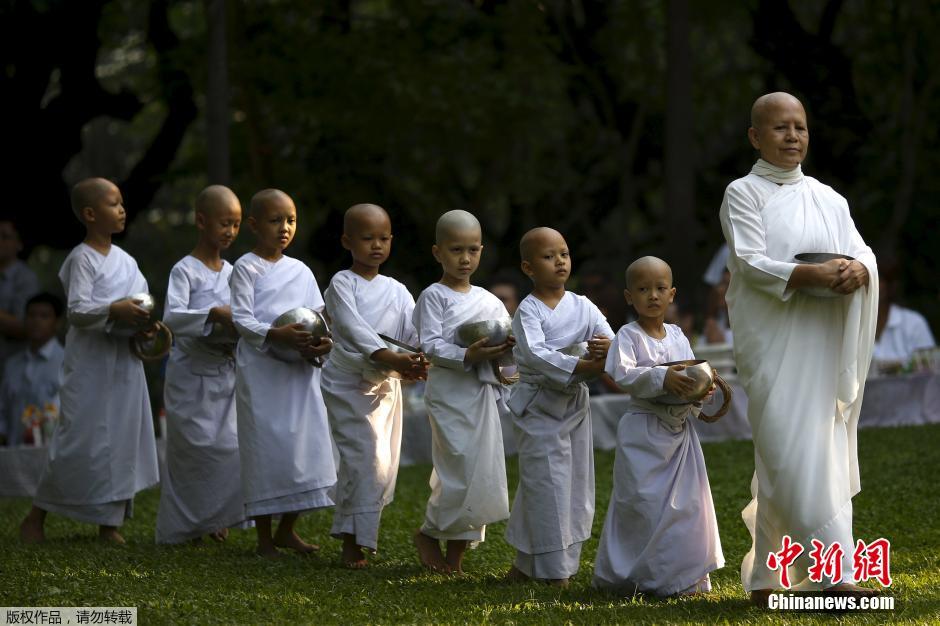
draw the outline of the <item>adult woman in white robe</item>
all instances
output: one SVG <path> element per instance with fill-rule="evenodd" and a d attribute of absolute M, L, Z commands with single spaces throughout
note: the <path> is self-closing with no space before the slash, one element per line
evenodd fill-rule
<path fill-rule="evenodd" d="M 860 588 L 832 579 L 813 584 L 808 578 L 808 555 L 812 539 L 842 545 L 844 581 L 852 573 L 852 497 L 860 490 L 856 441 L 857 424 L 873 343 L 878 294 L 876 258 L 856 230 L 845 199 L 829 187 L 801 173 L 800 164 L 806 154 L 808 131 L 803 107 L 793 96 L 778 93 L 764 96 L 755 103 L 749 137 L 762 156 L 749 175 L 728 185 L 719 216 L 730 251 L 731 281 L 727 295 L 737 369 L 749 400 L 748 415 L 753 433 L 755 464 L 751 501 L 742 514 L 754 542 L 741 567 L 742 583 L 755 602 L 763 606 L 770 591 L 780 586 L 780 573 L 767 567 L 768 553 L 781 551 L 784 534 L 803 545 L 806 552 L 790 567 L 790 579 L 801 589 L 833 587 L 838 592 L 861 593 Z M 818 266 L 796 264 L 794 255 L 806 252 L 831 252 L 855 257 L 856 261 L 834 261 Z M 833 297 L 820 297 L 801 290 L 812 287 L 830 290 Z"/>

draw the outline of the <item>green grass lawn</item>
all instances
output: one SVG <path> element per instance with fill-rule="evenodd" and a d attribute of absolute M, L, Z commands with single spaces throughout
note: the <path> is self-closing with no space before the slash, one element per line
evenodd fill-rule
<path fill-rule="evenodd" d="M 854 500 L 856 537 L 871 540 L 882 536 L 890 538 L 895 611 L 841 616 L 768 612 L 751 607 L 740 584 L 738 568 L 750 541 L 739 514 L 746 502 L 753 463 L 751 442 L 728 442 L 704 446 L 727 566 L 711 575 L 715 591 L 703 597 L 663 600 L 643 598 L 622 599 L 593 590 L 590 585 L 594 559 L 611 485 L 612 452 L 596 454 L 597 504 L 593 536 L 582 552 L 582 569 L 563 592 L 538 583 L 511 585 L 501 582 L 514 554 L 503 538 L 504 523 L 489 527 L 486 542 L 466 556 L 467 577 L 447 580 L 421 570 L 411 544 L 411 535 L 422 519 L 430 467 L 420 466 L 401 469 L 395 502 L 384 511 L 379 553 L 367 571 L 349 571 L 339 566 L 339 542 L 328 537 L 331 515 L 328 511 L 302 517 L 298 527 L 301 535 L 324 546 L 319 554 L 307 557 L 292 555 L 274 563 L 253 556 L 254 531 L 236 531 L 224 545 L 159 547 L 152 543 L 158 491 L 146 491 L 135 500 L 136 517 L 122 528 L 129 545 L 123 547 L 98 544 L 94 528 L 49 515 L 46 544 L 22 547 L 17 540 L 17 524 L 29 508 L 28 500 L 0 500 L 0 606 L 138 606 L 140 623 L 374 623 L 378 622 L 497 623 L 801 623 L 838 620 L 844 623 L 940 623 L 940 505 L 936 485 L 940 460 L 940 426 L 861 430 L 859 440 L 863 490 Z M 516 486 L 515 459 L 509 459 L 510 486 Z"/>

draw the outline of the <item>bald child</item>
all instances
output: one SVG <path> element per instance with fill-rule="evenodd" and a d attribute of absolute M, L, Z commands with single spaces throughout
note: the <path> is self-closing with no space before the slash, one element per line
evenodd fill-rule
<path fill-rule="evenodd" d="M 70 252 L 58 274 L 67 297 L 68 326 L 60 392 L 60 416 L 49 445 L 49 459 L 38 484 L 31 511 L 21 525 L 21 538 L 27 542 L 43 541 L 45 515 L 50 511 L 78 521 L 97 525 L 101 540 L 125 543 L 117 528 L 131 515 L 134 494 L 159 482 L 152 416 L 143 365 L 130 351 L 127 334 L 121 334 L 122 328 L 147 334 L 152 327 L 148 312 L 126 296 L 148 291 L 148 286 L 134 259 L 111 241 L 112 235 L 124 231 L 126 217 L 121 192 L 112 182 L 101 178 L 88 178 L 73 186 L 71 197 L 72 211 L 86 229 L 85 239 Z"/>
<path fill-rule="evenodd" d="M 236 407 L 242 487 L 246 516 L 255 520 L 258 540 L 257 553 L 268 558 L 279 557 L 278 547 L 308 554 L 319 547 L 302 540 L 294 529 L 300 513 L 333 505 L 330 493 L 336 480 L 328 422 L 320 390 L 320 369 L 310 361 L 329 352 L 332 344 L 327 338 L 316 340 L 298 324 L 273 327 L 276 317 L 299 306 L 322 312 L 324 304 L 317 282 L 307 265 L 284 254 L 296 231 L 298 216 L 293 200 L 281 190 L 265 189 L 253 195 L 247 222 L 256 239 L 255 247 L 235 262 L 230 283 L 232 318 L 240 337 L 236 351 Z M 296 358 L 278 357 L 271 349 L 277 343 Z M 273 515 L 281 515 L 276 532 L 272 528 Z"/>
<path fill-rule="evenodd" d="M 487 345 L 486 337 L 467 347 L 458 346 L 457 330 L 466 323 L 509 318 L 506 308 L 496 296 L 469 282 L 479 264 L 482 252 L 482 231 L 478 220 L 467 211 L 455 210 L 441 215 L 436 226 L 436 241 L 431 252 L 442 268 L 442 278 L 424 290 L 418 299 L 413 317 L 421 348 L 432 361 L 425 393 L 425 402 L 432 430 L 432 456 L 434 468 L 430 477 L 431 495 L 427 504 L 424 523 L 414 537 L 420 560 L 429 569 L 449 573 L 462 574 L 462 559 L 467 547 L 484 541 L 486 525 L 508 518 L 508 498 L 501 426 L 498 407 L 501 386 L 491 362 L 512 350 L 511 340 L 499 345 Z M 440 541 L 446 542 L 446 553 L 441 552 Z"/>
<path fill-rule="evenodd" d="M 233 267 L 220 256 L 233 242 L 239 231 L 242 218 L 241 204 L 235 194 L 225 186 L 212 185 L 202 191 L 195 200 L 195 222 L 198 233 L 197 243 L 191 253 L 178 262 L 171 270 L 164 310 L 164 321 L 174 333 L 175 340 L 166 369 L 164 400 L 167 416 L 166 466 L 161 481 L 161 493 L 156 526 L 156 543 L 200 542 L 205 534 L 217 541 L 225 540 L 229 528 L 243 523 L 245 518 L 240 481 L 232 479 L 241 473 L 236 429 L 234 344 L 237 337 L 231 315 L 229 282 Z"/>
<path fill-rule="evenodd" d="M 714 508 L 702 450 L 695 430 L 688 420 L 698 415 L 702 403 L 668 404 L 661 402 L 663 395 L 688 396 L 694 381 L 682 372 L 684 366 L 657 367 L 670 362 L 695 358 L 681 327 L 664 323 L 665 312 L 675 296 L 671 267 L 659 258 L 649 256 L 638 259 L 627 268 L 625 298 L 635 310 L 638 319 L 622 327 L 611 344 L 605 370 L 630 397 L 630 405 L 618 424 L 613 480 L 613 487 L 595 562 L 594 585 L 628 596 L 638 592 L 661 596 L 698 594 L 712 590 L 708 573 L 724 565 Z"/>
<path fill-rule="evenodd" d="M 585 380 L 601 375 L 613 333 L 601 311 L 587 298 L 565 290 L 572 264 L 570 251 L 564 237 L 554 229 L 542 227 L 529 230 L 520 241 L 521 269 L 533 282 L 533 290 L 520 304 L 513 321 L 514 351 L 520 381 L 512 387 L 509 402 L 518 449 L 519 483 L 506 533 L 507 542 L 518 550 L 509 575 L 510 580 L 536 579 L 564 587 L 579 570 L 582 543 L 590 537 L 594 514 L 594 480 L 593 441 L 588 388 Z"/>
<path fill-rule="evenodd" d="M 402 407 L 401 378 L 414 380 L 426 377 L 427 363 L 422 355 L 393 352 L 380 335 L 414 346 L 418 341 L 411 320 L 415 301 L 404 285 L 379 271 L 391 252 L 392 236 L 391 220 L 383 208 L 374 204 L 356 204 L 345 212 L 341 244 L 351 255 L 351 267 L 335 274 L 324 294 L 327 312 L 331 320 L 334 344 L 328 363 L 324 367 L 321 385 L 333 436 L 340 458 L 335 499 L 336 505 L 331 535 L 342 540 L 342 562 L 346 567 L 359 569 L 367 566 L 366 553 L 377 552 L 379 526 L 382 510 L 393 498 L 399 464 L 402 428 Z"/>

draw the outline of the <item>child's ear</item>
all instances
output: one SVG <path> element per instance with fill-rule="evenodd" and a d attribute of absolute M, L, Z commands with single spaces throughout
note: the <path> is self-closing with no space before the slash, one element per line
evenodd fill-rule
<path fill-rule="evenodd" d="M 533 273 L 530 262 L 527 260 L 523 260 L 520 265 L 521 271 L 527 276 L 531 277 Z"/>
<path fill-rule="evenodd" d="M 440 259 L 438 246 L 436 244 L 432 245 L 432 254 L 437 262 L 441 263 L 441 259 Z"/>
<path fill-rule="evenodd" d="M 670 294 L 669 301 L 667 302 L 671 303 L 673 302 L 677 291 L 675 287 L 674 287 L 670 289 Z"/>
<path fill-rule="evenodd" d="M 198 230 L 204 230 L 206 226 L 205 215 L 199 211 L 195 211 L 195 224 Z"/>
<path fill-rule="evenodd" d="M 95 220 L 95 212 L 93 208 L 89 206 L 86 206 L 81 209 L 80 213 L 84 222 L 89 223 L 93 223 Z"/>
<path fill-rule="evenodd" d="M 626 301 L 628 305 L 633 306 L 633 301 L 632 296 L 629 290 L 628 289 L 624 289 L 623 293 L 625 300 Z"/>
<path fill-rule="evenodd" d="M 256 220 L 254 216 L 255 215 L 249 215 L 246 221 L 249 227 L 252 231 L 252 232 L 257 233 L 257 227 Z"/>
<path fill-rule="evenodd" d="M 341 244 L 344 249 L 349 250 L 350 250 L 350 242 L 349 238 L 345 232 L 341 236 Z"/>

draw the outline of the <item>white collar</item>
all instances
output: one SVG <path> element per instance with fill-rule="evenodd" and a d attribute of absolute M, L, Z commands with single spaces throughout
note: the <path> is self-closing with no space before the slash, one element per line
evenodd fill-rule
<path fill-rule="evenodd" d="M 752 168 L 750 173 L 763 177 L 775 183 L 783 184 L 799 182 L 803 177 L 800 165 L 788 170 L 777 166 L 759 158 Z"/>

